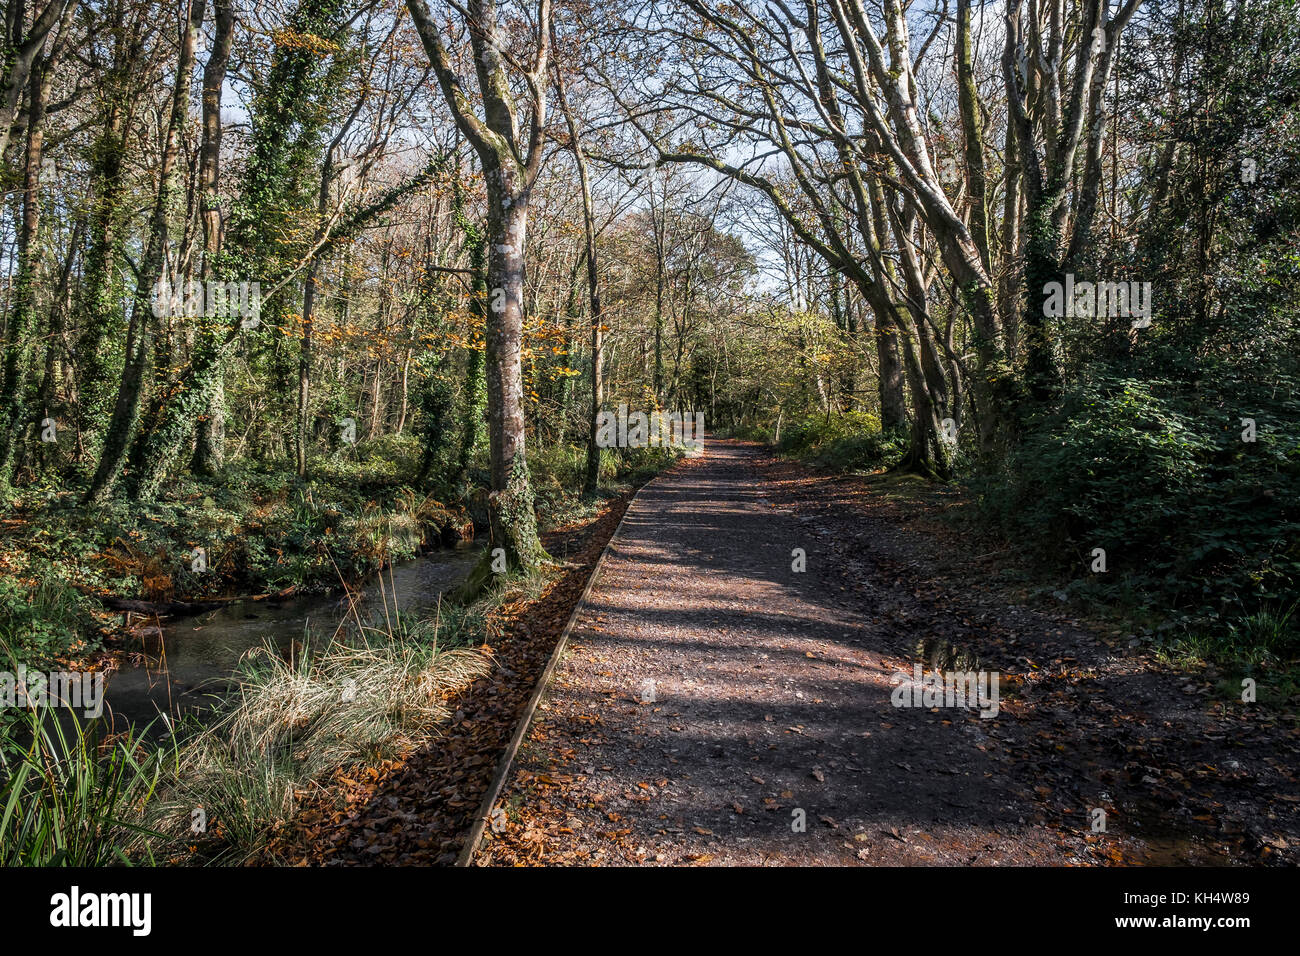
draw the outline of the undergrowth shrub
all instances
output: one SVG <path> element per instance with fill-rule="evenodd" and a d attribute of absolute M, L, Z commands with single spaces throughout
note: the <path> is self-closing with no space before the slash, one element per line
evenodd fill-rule
<path fill-rule="evenodd" d="M 873 470 L 890 467 L 901 459 L 906 449 L 906 436 L 883 431 L 877 416 L 864 412 L 845 412 L 830 415 L 816 414 L 783 425 L 777 447 L 778 452 L 800 458 L 815 466 L 840 470 Z"/>
<path fill-rule="evenodd" d="M 1276 602 L 1290 603 L 1300 591 L 1300 428 L 1294 380 L 1274 393 L 1256 388 L 1250 396 L 1164 378 L 1138 378 L 1101 368 L 1067 393 L 1059 411 L 1037 423 L 996 472 L 975 481 L 983 516 L 1049 566 L 1089 573 L 1094 548 L 1105 549 L 1109 578 L 1088 581 L 1100 597 L 1121 579 L 1139 603 L 1209 620 L 1242 618 Z M 1255 441 L 1243 441 L 1242 416 L 1256 419 Z"/>
<path fill-rule="evenodd" d="M 15 665 L 37 665 L 74 653 L 87 653 L 98 648 L 100 634 L 91 613 L 93 602 L 55 574 L 39 569 L 37 578 L 33 584 L 10 577 L 0 577 L 0 644 L 13 659 Z"/>

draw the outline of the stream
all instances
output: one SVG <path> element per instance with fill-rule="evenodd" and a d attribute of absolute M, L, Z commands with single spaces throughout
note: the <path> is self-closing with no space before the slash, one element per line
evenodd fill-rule
<path fill-rule="evenodd" d="M 329 637 L 350 614 L 348 595 L 339 593 L 242 602 L 195 615 L 172 617 L 143 627 L 128 642 L 127 650 L 149 662 L 138 666 L 126 665 L 110 674 L 105 682 L 103 719 L 108 729 L 119 732 L 133 724 L 139 730 L 164 713 L 174 716 L 191 713 L 201 719 L 230 692 L 232 676 L 241 657 L 249 651 L 270 645 L 284 654 L 301 647 L 308 632 L 316 640 Z M 357 596 L 357 612 L 364 622 L 370 614 L 384 614 L 384 605 L 408 613 L 434 612 L 440 595 L 456 587 L 468 576 L 481 554 L 481 545 L 466 543 L 456 548 L 440 550 L 391 566 L 352 590 Z M 156 729 L 165 730 L 160 720 Z"/>

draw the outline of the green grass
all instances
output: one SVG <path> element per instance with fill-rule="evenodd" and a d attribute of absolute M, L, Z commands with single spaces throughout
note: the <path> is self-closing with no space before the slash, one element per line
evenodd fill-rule
<path fill-rule="evenodd" d="M 258 850 L 267 836 L 291 819 L 300 796 L 320 786 L 334 770 L 378 763 L 423 743 L 448 716 L 445 694 L 488 672 L 490 665 L 484 654 L 464 649 L 441 650 L 432 644 L 409 644 L 372 630 L 345 641 L 336 642 L 319 655 L 304 654 L 289 662 L 270 653 L 247 659 L 240 676 L 240 687 L 225 714 L 184 744 L 147 816 L 150 826 L 164 835 L 156 844 L 160 853 L 174 856 L 192 842 L 207 845 L 212 859 L 239 864 Z M 194 833 L 196 810 L 202 814 L 204 833 Z"/>
<path fill-rule="evenodd" d="M 1220 628 L 1210 629 L 1200 622 L 1193 627 L 1164 637 L 1156 646 L 1157 659 L 1184 671 L 1203 671 L 1211 668 L 1223 676 L 1218 688 L 1229 697 L 1240 698 L 1243 679 L 1250 678 L 1256 682 L 1259 703 L 1282 704 L 1300 695 L 1300 622 L 1296 614 L 1300 601 L 1290 605 L 1266 608 L 1226 623 Z"/>
<path fill-rule="evenodd" d="M 31 743 L 21 747 L 9 740 L 0 753 L 0 866 L 98 867 L 131 863 L 124 848 L 150 836 L 139 822 L 158 782 L 166 750 L 140 744 L 130 734 L 103 743 L 68 710 L 73 729 L 67 731 L 48 707 L 26 710 L 24 726 Z"/>

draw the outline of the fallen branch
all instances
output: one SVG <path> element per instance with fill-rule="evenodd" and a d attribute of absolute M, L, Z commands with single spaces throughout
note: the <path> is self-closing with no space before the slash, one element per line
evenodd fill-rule
<path fill-rule="evenodd" d="M 242 602 L 252 602 L 292 597 L 296 589 L 293 585 L 275 593 L 193 601 L 174 601 L 154 602 L 99 594 L 85 590 L 84 592 L 98 600 L 106 607 L 115 610 L 160 615 L 191 615 L 222 608 Z"/>

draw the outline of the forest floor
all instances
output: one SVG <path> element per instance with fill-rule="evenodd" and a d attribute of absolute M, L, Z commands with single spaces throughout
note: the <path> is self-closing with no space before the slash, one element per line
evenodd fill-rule
<path fill-rule="evenodd" d="M 1044 607 L 997 582 L 1008 554 L 976 554 L 981 543 L 939 518 L 956 492 L 891 476 L 846 477 L 820 473 L 749 443 L 714 439 L 701 458 L 686 460 L 645 487 L 629 508 L 503 791 L 506 824 L 490 829 L 475 861 L 480 865 L 1071 864 L 1300 863 L 1300 726 L 1288 708 L 1246 703 L 1213 672 L 1176 671 L 1112 623 L 1080 621 L 1064 606 Z M 1000 676 L 997 715 L 955 707 L 895 707 L 890 695 L 917 663 L 947 671 L 996 671 Z M 793 571 L 795 548 L 806 553 L 806 571 Z M 1102 809 L 1106 832 L 1094 831 Z"/>

